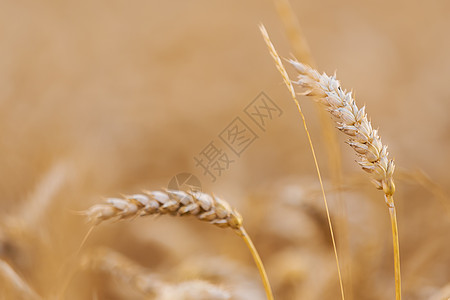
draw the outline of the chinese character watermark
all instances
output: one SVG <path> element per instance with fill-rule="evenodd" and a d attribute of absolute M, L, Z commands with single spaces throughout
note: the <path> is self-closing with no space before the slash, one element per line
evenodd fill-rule
<path fill-rule="evenodd" d="M 283 112 L 276 104 L 273 100 L 268 97 L 263 91 L 256 98 L 245 107 L 243 115 L 234 118 L 218 135 L 218 139 L 214 139 L 194 157 L 195 166 L 201 168 L 204 175 L 209 177 L 213 182 L 225 172 L 230 169 L 231 164 L 235 162 L 237 158 L 241 157 L 242 153 L 259 137 L 256 131 L 253 127 L 257 126 L 257 130 L 265 132 L 269 122 L 281 116 Z"/>
<path fill-rule="evenodd" d="M 228 154 L 214 144 L 214 142 L 210 142 L 199 154 L 199 156 L 194 158 L 197 167 L 201 167 L 203 170 L 203 175 L 207 175 L 210 176 L 212 181 L 216 181 L 216 178 L 222 175 L 222 172 L 229 169 L 230 165 L 234 160 L 229 159 Z"/>
<path fill-rule="evenodd" d="M 275 102 L 270 99 L 264 92 L 261 92 L 244 110 L 248 117 L 254 122 L 265 132 L 267 124 L 271 119 L 272 120 L 276 117 L 280 117 L 283 113 L 281 109 L 277 106 Z"/>
<path fill-rule="evenodd" d="M 202 189 L 200 180 L 194 175 L 190 173 L 184 172 L 185 173 L 180 173 L 173 177 L 171 179 L 168 184 L 168 189 L 171 190 L 178 190 L 187 192 L 196 191 L 201 191 Z"/>
<path fill-rule="evenodd" d="M 259 137 L 249 128 L 240 117 L 236 117 L 219 135 L 219 137 L 238 157 Z"/>

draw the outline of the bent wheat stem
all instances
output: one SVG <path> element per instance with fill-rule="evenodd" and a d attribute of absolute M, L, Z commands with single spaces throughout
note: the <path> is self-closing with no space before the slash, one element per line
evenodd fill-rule
<path fill-rule="evenodd" d="M 244 228 L 244 227 L 241 226 L 240 228 L 236 230 L 237 234 L 242 237 L 248 248 L 254 260 L 260 274 L 264 287 L 266 294 L 268 300 L 272 300 L 274 299 L 269 281 L 261 259 L 252 241 L 246 232 Z"/>

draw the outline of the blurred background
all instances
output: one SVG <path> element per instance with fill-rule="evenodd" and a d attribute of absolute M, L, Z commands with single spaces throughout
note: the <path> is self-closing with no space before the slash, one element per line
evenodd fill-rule
<path fill-rule="evenodd" d="M 173 177 L 183 171 L 197 176 L 205 192 L 220 195 L 239 210 L 265 264 L 277 299 L 339 299 L 339 285 L 326 219 L 313 162 L 301 120 L 267 50 L 257 26 L 263 22 L 281 56 L 290 57 L 292 50 L 273 1 L 65 1 L 19 1 L 0 1 L 0 259 L 6 266 L 0 275 L 4 299 L 30 298 L 4 270 L 11 268 L 43 299 L 50 299 L 64 289 L 64 299 L 164 299 L 161 295 L 140 292 L 118 274 L 95 263 L 78 263 L 79 257 L 87 257 L 99 247 L 117 254 L 170 284 L 201 279 L 225 291 L 225 299 L 265 299 L 257 271 L 243 242 L 231 232 L 190 219 L 165 217 L 106 223 L 95 229 L 78 257 L 76 251 L 90 226 L 77 213 L 109 197 L 165 188 Z M 367 1 L 291 0 L 292 9 L 297 16 L 319 71 L 336 72 L 344 88 L 355 91 L 357 104 L 366 106 L 367 112 L 398 165 L 396 201 L 400 236 L 404 299 L 448 299 L 450 295 L 450 225 L 449 221 L 450 111 L 450 1 Z M 329 160 L 317 110 L 310 98 L 299 98 L 308 123 L 323 174 L 340 255 L 347 299 L 392 299 L 394 294 L 392 247 L 389 218 L 382 193 L 375 190 L 356 163 L 353 151 L 344 142 L 345 136 L 338 134 L 342 162 L 343 186 L 339 194 L 333 186 Z M 256 137 L 239 155 L 229 148 L 220 135 L 238 117 Z M 213 179 L 196 161 L 212 142 L 234 161 Z M 261 127 L 245 111 L 262 92 L 279 110 Z"/>

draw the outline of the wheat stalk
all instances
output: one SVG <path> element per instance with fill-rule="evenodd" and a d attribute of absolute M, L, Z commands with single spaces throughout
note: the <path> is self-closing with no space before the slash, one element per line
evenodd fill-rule
<path fill-rule="evenodd" d="M 89 221 L 96 225 L 107 220 L 117 220 L 150 215 L 194 216 L 199 220 L 204 221 L 222 228 L 231 228 L 243 239 L 250 252 L 256 264 L 261 277 L 268 300 L 273 300 L 273 296 L 269 281 L 262 262 L 256 249 L 244 228 L 242 216 L 225 201 L 217 197 L 202 192 L 196 191 L 187 192 L 175 190 L 168 190 L 164 191 L 147 191 L 142 194 L 136 194 L 119 198 L 108 198 L 104 204 L 98 204 L 81 213 L 87 216 Z"/>
<path fill-rule="evenodd" d="M 271 41 L 266 29 L 263 25 L 260 25 L 260 30 L 271 55 L 274 60 L 276 67 L 282 76 L 284 82 L 290 93 L 293 100 L 296 105 L 302 119 L 304 128 L 307 136 L 314 162 L 321 189 L 330 232 L 337 269 L 339 281 L 341 296 L 343 300 L 345 299 L 342 278 L 336 244 L 334 234 L 333 228 L 330 215 L 326 196 L 319 166 L 315 151 L 309 131 L 307 125 L 305 117 L 303 113 L 299 102 L 298 102 L 294 88 L 287 72 L 274 46 Z"/>
<path fill-rule="evenodd" d="M 378 134 L 378 130 L 373 129 L 365 111 L 365 107 L 359 108 L 356 104 L 351 92 L 347 92 L 341 88 L 339 81 L 333 76 L 329 76 L 324 73 L 322 74 L 308 66 L 292 59 L 289 61 L 299 73 L 297 84 L 306 89 L 304 95 L 311 96 L 325 106 L 328 111 L 336 118 L 339 130 L 347 134 L 350 138 L 347 142 L 355 151 L 360 159 L 358 163 L 364 171 L 370 174 L 371 180 L 377 188 L 383 191 L 385 196 L 385 200 L 389 210 L 392 228 L 394 255 L 396 298 L 397 300 L 401 299 L 401 289 L 400 260 L 397 223 L 396 213 L 393 195 L 395 191 L 395 186 L 393 178 L 395 167 L 394 161 L 388 158 L 387 146 L 382 144 L 381 139 Z"/>
<path fill-rule="evenodd" d="M 316 103 L 316 109 L 320 121 L 322 136 L 324 141 L 329 163 L 328 168 L 331 174 L 332 183 L 337 191 L 336 195 L 337 199 L 339 213 L 338 231 L 337 240 L 341 240 L 338 246 L 342 258 L 343 265 L 347 272 L 343 274 L 346 279 L 346 299 L 353 299 L 352 267 L 348 260 L 351 255 L 348 234 L 347 208 L 342 197 L 343 180 L 341 152 L 333 122 L 322 108 L 320 104 Z M 289 0 L 273 0 L 277 9 L 279 17 L 283 24 L 284 30 L 293 51 L 294 56 L 300 61 L 309 65 L 315 68 L 315 62 L 306 37 L 303 31 L 300 23 L 291 5 Z"/>

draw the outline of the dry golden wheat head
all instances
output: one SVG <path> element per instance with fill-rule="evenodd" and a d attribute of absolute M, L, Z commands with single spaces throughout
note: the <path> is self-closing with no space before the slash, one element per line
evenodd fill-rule
<path fill-rule="evenodd" d="M 104 204 L 99 204 L 95 205 L 82 213 L 88 217 L 89 221 L 96 225 L 106 220 L 113 219 L 124 219 L 138 216 L 155 215 L 160 215 L 185 216 L 190 215 L 194 216 L 198 219 L 223 228 L 239 229 L 242 225 L 242 216 L 225 201 L 217 197 L 198 191 L 188 192 L 173 190 L 167 190 L 165 191 L 147 191 L 142 194 L 136 194 L 119 198 L 108 198 Z"/>
<path fill-rule="evenodd" d="M 339 81 L 333 76 L 329 76 L 325 73 L 321 74 L 310 67 L 295 60 L 288 60 L 299 73 L 297 84 L 306 89 L 303 95 L 312 96 L 325 106 L 332 116 L 336 118 L 339 130 L 351 137 L 347 142 L 356 152 L 361 160 L 358 162 L 362 169 L 370 174 L 373 182 L 377 188 L 383 190 L 387 196 L 392 196 L 395 191 L 393 176 L 395 165 L 393 160 L 388 158 L 387 146 L 382 144 L 381 139 L 378 134 L 378 130 L 373 129 L 365 111 L 365 107 L 359 108 L 356 104 L 351 92 L 347 92 L 341 88 Z"/>

